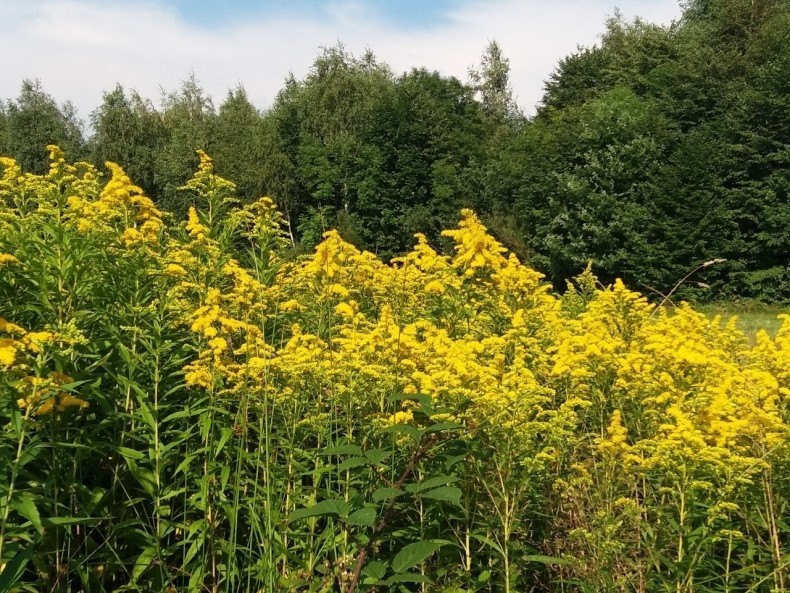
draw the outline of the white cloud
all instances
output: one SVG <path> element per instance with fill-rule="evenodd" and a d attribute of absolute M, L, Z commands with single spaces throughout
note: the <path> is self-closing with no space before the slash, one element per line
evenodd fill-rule
<path fill-rule="evenodd" d="M 84 119 L 102 101 L 102 93 L 120 83 L 158 102 L 161 89 L 175 89 L 192 69 L 206 91 L 220 104 L 230 88 L 242 83 L 258 107 L 269 106 L 290 70 L 298 77 L 304 76 L 321 47 L 333 45 L 339 40 L 357 54 L 368 48 L 397 72 L 423 66 L 466 80 L 468 66 L 476 64 L 489 40 L 497 39 L 511 63 L 511 81 L 520 104 L 530 111 L 541 95 L 543 82 L 559 59 L 581 45 L 595 44 L 604 27 L 604 18 L 614 10 L 613 0 L 466 0 L 450 11 L 440 25 L 428 29 L 396 27 L 376 20 L 360 1 L 334 1 L 320 15 L 299 17 L 271 16 L 210 28 L 189 24 L 160 2 L 97 3 L 89 0 L 0 0 L 0 13 L 3 19 L 0 53 L 5 57 L 0 86 L 0 98 L 16 97 L 23 78 L 39 78 L 45 89 L 59 101 L 72 100 Z M 649 21 L 667 23 L 680 15 L 676 0 L 620 0 L 619 5 L 627 19 L 639 15 Z"/>

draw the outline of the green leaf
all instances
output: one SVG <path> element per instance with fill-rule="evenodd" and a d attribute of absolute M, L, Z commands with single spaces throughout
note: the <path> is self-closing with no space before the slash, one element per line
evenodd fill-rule
<path fill-rule="evenodd" d="M 382 579 L 386 573 L 387 569 L 387 563 L 380 561 L 371 561 L 364 565 L 361 573 L 363 576 L 370 577 L 377 580 Z"/>
<path fill-rule="evenodd" d="M 327 448 L 321 452 L 321 455 L 331 456 L 334 455 L 346 455 L 363 456 L 363 451 L 359 446 L 352 444 L 346 444 Z"/>
<path fill-rule="evenodd" d="M 112 446 L 111 444 L 110 448 L 118 453 L 120 453 L 125 459 L 140 460 L 144 459 L 145 455 L 141 452 L 134 449 L 128 447 L 118 446 Z"/>
<path fill-rule="evenodd" d="M 188 408 L 187 409 L 178 411 L 171 414 L 166 417 L 162 422 L 163 424 L 177 419 L 186 418 L 198 415 L 201 413 L 201 410 L 192 410 Z"/>
<path fill-rule="evenodd" d="M 201 543 L 201 538 L 194 539 L 184 555 L 182 562 L 184 566 L 188 566 L 197 555 L 202 548 Z"/>
<path fill-rule="evenodd" d="M 74 525 L 85 525 L 102 521 L 102 517 L 45 517 L 41 519 L 43 527 L 69 526 Z"/>
<path fill-rule="evenodd" d="M 0 591 L 10 591 L 13 586 L 18 583 L 24 572 L 26 566 L 32 556 L 32 547 L 28 546 L 23 552 L 18 553 L 6 563 L 4 568 L 0 569 Z"/>
<path fill-rule="evenodd" d="M 420 441 L 424 433 L 423 430 L 411 425 L 398 423 L 382 428 L 380 432 L 385 433 L 405 434 L 406 435 L 416 442 Z"/>
<path fill-rule="evenodd" d="M 226 427 L 221 430 L 220 438 L 215 446 L 214 453 L 214 459 L 216 460 L 219 456 L 233 433 L 233 427 Z"/>
<path fill-rule="evenodd" d="M 381 463 L 392 455 L 392 450 L 377 448 L 365 451 L 364 455 L 368 459 L 374 464 L 379 464 Z"/>
<path fill-rule="evenodd" d="M 356 525 L 370 527 L 374 526 L 377 516 L 376 509 L 369 507 L 364 507 L 353 512 L 348 516 L 347 523 L 350 525 Z"/>
<path fill-rule="evenodd" d="M 327 499 L 319 502 L 311 507 L 296 509 L 288 517 L 288 522 L 316 516 L 329 516 L 334 515 L 343 518 L 347 517 L 350 509 L 349 504 L 345 501 L 341 499 Z"/>
<path fill-rule="evenodd" d="M 37 459 L 44 450 L 47 445 L 38 438 L 34 437 L 26 445 L 19 458 L 18 463 L 19 467 L 25 466 L 37 460 Z"/>
<path fill-rule="evenodd" d="M 387 398 L 388 403 L 392 403 L 404 401 L 414 401 L 419 403 L 421 405 L 418 409 L 429 410 L 432 404 L 432 397 L 427 394 L 417 393 L 419 394 L 396 394 L 392 395 Z"/>
<path fill-rule="evenodd" d="M 188 588 L 189 591 L 199 591 L 204 588 L 205 573 L 205 569 L 202 564 L 198 564 L 195 568 L 190 577 Z"/>
<path fill-rule="evenodd" d="M 500 556 L 504 556 L 504 551 L 500 545 L 488 537 L 472 533 L 474 534 L 470 534 L 472 538 L 489 547 L 495 550 Z"/>
<path fill-rule="evenodd" d="M 443 467 L 447 469 L 451 468 L 452 466 L 464 461 L 468 458 L 466 454 L 461 454 L 459 455 L 444 456 L 439 456 L 438 459 L 441 460 Z"/>
<path fill-rule="evenodd" d="M 152 432 L 156 432 L 156 422 L 146 401 L 141 397 L 137 397 L 138 405 L 138 409 L 142 418 L 144 422 Z"/>
<path fill-rule="evenodd" d="M 437 423 L 430 426 L 425 429 L 425 433 L 445 432 L 444 431 L 458 430 L 463 428 L 462 424 L 451 422 L 443 422 L 441 423 Z"/>
<path fill-rule="evenodd" d="M 419 564 L 440 548 L 442 544 L 431 541 L 421 541 L 409 544 L 397 553 L 392 562 L 392 569 L 397 573 L 402 573 L 411 568 Z"/>
<path fill-rule="evenodd" d="M 134 460 L 127 458 L 127 464 L 131 473 L 138 482 L 149 495 L 154 496 L 156 491 L 157 484 L 156 483 L 156 479 L 152 471 L 138 466 Z"/>
<path fill-rule="evenodd" d="M 156 546 L 150 546 L 152 547 L 145 548 L 138 557 L 132 571 L 132 581 L 136 582 L 148 567 L 157 554 Z"/>
<path fill-rule="evenodd" d="M 365 457 L 351 457 L 338 465 L 337 468 L 339 471 L 343 471 L 349 469 L 362 466 L 371 465 L 370 461 Z"/>
<path fill-rule="evenodd" d="M 521 562 L 532 562 L 562 566 L 571 566 L 573 563 L 567 559 L 544 555 L 526 555 L 519 558 Z"/>
<path fill-rule="evenodd" d="M 383 581 L 383 584 L 390 585 L 398 583 L 432 583 L 431 579 L 426 575 L 415 573 L 408 573 L 404 574 L 396 574 Z"/>
<path fill-rule="evenodd" d="M 29 493 L 23 493 L 21 497 L 12 503 L 11 507 L 17 511 L 21 516 L 30 521 L 40 535 L 42 535 L 44 530 L 39 512 L 32 497 Z"/>
<path fill-rule="evenodd" d="M 418 494 L 420 497 L 452 503 L 460 507 L 460 500 L 462 495 L 462 491 L 459 488 L 450 486 L 446 486 L 438 488 L 432 490 L 424 491 Z"/>
<path fill-rule="evenodd" d="M 385 500 L 389 500 L 393 498 L 403 494 L 403 490 L 395 488 L 387 487 L 381 487 L 374 491 L 372 495 L 372 500 L 375 502 L 380 502 Z"/>
<path fill-rule="evenodd" d="M 407 485 L 405 488 L 408 492 L 415 493 L 434 488 L 451 484 L 460 480 L 457 476 L 440 475 L 423 481 L 418 483 Z"/>

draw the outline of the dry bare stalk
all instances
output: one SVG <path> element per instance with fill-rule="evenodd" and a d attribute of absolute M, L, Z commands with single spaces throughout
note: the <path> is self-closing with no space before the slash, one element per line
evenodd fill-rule
<path fill-rule="evenodd" d="M 702 269 L 727 261 L 726 259 L 720 258 L 716 258 L 702 263 L 693 269 L 677 282 L 658 305 L 654 309 L 650 316 L 652 318 L 663 306 L 666 302 L 670 300 L 672 295 L 696 272 Z"/>

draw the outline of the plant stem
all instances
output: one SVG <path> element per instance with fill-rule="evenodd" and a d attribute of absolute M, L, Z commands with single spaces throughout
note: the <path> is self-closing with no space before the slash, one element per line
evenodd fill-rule
<path fill-rule="evenodd" d="M 355 568 L 347 593 L 355 593 L 359 581 L 361 576 L 361 572 L 369 552 L 373 544 L 377 538 L 383 531 L 391 514 L 395 504 L 395 496 L 390 501 L 380 520 L 374 528 L 370 538 L 366 544 L 360 551 L 358 555 Z M 408 464 L 395 484 L 394 488 L 399 490 L 413 472 L 418 462 L 425 454 L 425 444 L 421 441 L 416 448 Z"/>
<path fill-rule="evenodd" d="M 17 477 L 18 477 L 19 463 L 23 449 L 24 441 L 26 434 L 25 429 L 32 405 L 32 403 L 26 409 L 24 417 L 22 418 L 17 445 L 16 455 L 11 470 L 11 476 L 9 481 L 8 492 L 5 505 L 4 505 L 0 522 L 0 559 L 3 558 L 3 551 L 5 539 L 5 534 Z M 35 401 L 35 390 L 31 398 L 31 402 Z"/>

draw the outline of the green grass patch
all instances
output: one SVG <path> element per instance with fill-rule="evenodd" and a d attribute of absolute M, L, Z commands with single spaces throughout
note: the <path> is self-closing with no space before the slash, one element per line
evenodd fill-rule
<path fill-rule="evenodd" d="M 733 303 L 723 303 L 701 306 L 700 310 L 711 318 L 720 315 L 725 323 L 732 317 L 736 315 L 738 327 L 747 334 L 750 338 L 754 338 L 760 330 L 765 330 L 770 336 L 775 337 L 778 330 L 781 325 L 781 321 L 778 316 L 782 314 L 790 314 L 790 307 L 784 306 L 765 305 L 761 303 L 737 302 Z"/>

